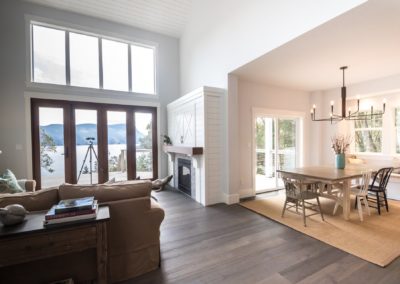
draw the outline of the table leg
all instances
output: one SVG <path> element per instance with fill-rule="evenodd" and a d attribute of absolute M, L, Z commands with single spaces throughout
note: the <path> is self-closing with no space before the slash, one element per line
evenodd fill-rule
<path fill-rule="evenodd" d="M 342 201 L 343 213 L 343 217 L 345 220 L 349 220 L 350 212 L 350 190 L 351 182 L 350 180 L 347 180 L 343 181 L 343 194 Z"/>
<path fill-rule="evenodd" d="M 108 283 L 108 252 L 107 229 L 107 224 L 106 222 L 102 222 L 97 224 L 97 273 L 98 283 Z"/>

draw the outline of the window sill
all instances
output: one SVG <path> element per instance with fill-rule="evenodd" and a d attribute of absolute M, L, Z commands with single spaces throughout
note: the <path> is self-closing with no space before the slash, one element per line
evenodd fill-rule
<path fill-rule="evenodd" d="M 98 95 L 100 94 L 108 96 L 117 96 L 127 98 L 141 98 L 158 100 L 160 95 L 156 94 L 137 93 L 133 92 L 102 89 L 83 87 L 71 86 L 54 84 L 46 83 L 26 82 L 27 91 L 31 91 L 60 92 L 66 94 L 90 94 L 94 95 L 94 94 Z"/>
<path fill-rule="evenodd" d="M 347 155 L 354 155 L 358 157 L 360 156 L 369 157 L 383 157 L 381 158 L 393 157 L 393 155 L 389 155 L 379 152 L 352 152 Z"/>

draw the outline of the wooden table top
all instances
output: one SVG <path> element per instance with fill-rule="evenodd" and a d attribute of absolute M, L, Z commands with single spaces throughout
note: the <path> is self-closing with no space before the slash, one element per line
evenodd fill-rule
<path fill-rule="evenodd" d="M 97 216 L 95 219 L 81 220 L 75 223 L 74 222 L 47 227 L 42 224 L 45 219 L 45 215 L 48 211 L 41 211 L 29 213 L 26 217 L 23 223 L 12 226 L 4 226 L 0 223 L 0 239 L 6 237 L 16 236 L 18 235 L 34 233 L 60 229 L 67 228 L 75 226 L 84 225 L 89 223 L 106 221 L 110 219 L 109 208 L 108 206 L 100 206 L 98 210 Z"/>
<path fill-rule="evenodd" d="M 377 169 L 372 168 L 368 168 L 364 165 L 350 165 L 343 169 L 338 169 L 332 166 L 321 166 L 303 167 L 281 170 L 277 170 L 277 172 L 300 176 L 312 179 L 317 179 L 329 181 L 333 182 L 347 179 L 351 179 L 361 177 L 363 173 L 368 170 L 377 171 Z"/>

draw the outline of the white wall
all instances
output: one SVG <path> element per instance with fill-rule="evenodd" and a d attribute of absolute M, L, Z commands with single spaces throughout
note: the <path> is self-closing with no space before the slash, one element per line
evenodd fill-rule
<path fill-rule="evenodd" d="M 72 100 L 86 100 L 100 102 L 108 102 L 124 104 L 144 104 L 160 106 L 160 133 L 166 133 L 167 128 L 166 121 L 166 104 L 179 97 L 179 40 L 169 37 L 135 28 L 77 14 L 54 9 L 20 1 L 4 0 L 0 2 L 0 22 L 1 28 L 0 57 L 0 148 L 4 153 L 0 156 L 0 171 L 6 168 L 13 169 L 18 177 L 29 177 L 31 165 L 29 161 L 30 146 L 29 146 L 31 134 L 27 130 L 26 126 L 30 119 L 29 108 L 26 104 L 24 93 L 28 91 L 35 96 L 41 96 L 55 98 L 68 98 Z M 25 14 L 42 17 L 61 22 L 82 26 L 106 35 L 110 34 L 119 35 L 133 41 L 141 40 L 153 42 L 158 44 L 158 82 L 159 98 L 135 98 L 133 94 L 124 95 L 88 93 L 77 91 L 72 92 L 37 90 L 26 88 L 26 47 Z M 166 156 L 160 151 L 161 176 L 166 175 Z"/>
<path fill-rule="evenodd" d="M 336 1 L 322 0 L 283 1 L 263 0 L 242 1 L 238 0 L 194 0 L 189 22 L 180 41 L 180 50 L 181 94 L 184 94 L 202 86 L 210 86 L 228 89 L 227 106 L 227 128 L 225 132 L 228 138 L 226 151 L 227 179 L 224 190 L 229 196 L 228 204 L 239 200 L 238 192 L 240 185 L 238 164 L 239 160 L 238 131 L 238 112 L 237 79 L 235 75 L 227 75 L 232 71 L 313 28 L 365 2 L 365 0 L 340 0 Z"/>
<path fill-rule="evenodd" d="M 241 66 L 302 34 L 366 1 L 364 0 L 304 0 L 300 1 L 282 0 L 278 1 L 272 0 L 254 0 L 250 1 L 234 0 L 194 0 L 189 22 L 181 39 L 180 45 L 181 55 L 181 95 L 204 85 L 227 88 L 227 74 Z"/>
<path fill-rule="evenodd" d="M 387 99 L 386 113 L 384 117 L 385 141 L 388 144 L 383 145 L 383 151 L 382 155 L 387 156 L 393 156 L 395 144 L 394 113 L 394 107 L 400 107 L 400 74 L 392 76 L 351 85 L 347 85 L 347 95 L 348 99 L 355 99 L 358 94 L 361 98 L 360 103 L 360 108 L 368 110 L 372 102 L 376 109 L 382 109 L 382 103 L 383 97 Z M 334 163 L 334 154 L 330 146 L 330 138 L 337 133 L 348 133 L 353 135 L 352 127 L 353 123 L 350 121 L 343 121 L 332 125 L 328 122 L 313 122 L 313 124 L 318 124 L 320 128 L 320 132 L 313 128 L 311 136 L 318 137 L 321 146 L 321 154 L 318 164 L 323 164 L 328 165 Z M 330 110 L 330 101 L 335 100 L 335 113 L 341 113 L 341 98 L 340 87 L 339 88 L 312 93 L 310 106 L 316 102 L 317 108 L 317 117 L 328 117 Z M 353 147 L 350 152 L 355 152 Z"/>
<path fill-rule="evenodd" d="M 310 140 L 310 119 L 309 115 L 310 95 L 308 92 L 292 90 L 250 82 L 240 79 L 239 78 L 238 89 L 239 113 L 239 170 L 240 186 L 239 193 L 241 196 L 249 194 L 253 188 L 252 160 L 253 152 L 252 146 L 253 140 L 253 108 L 279 111 L 300 113 L 304 114 L 303 145 L 305 146 L 300 149 L 303 155 L 303 161 L 304 165 L 309 165 L 312 149 L 308 147 Z"/>

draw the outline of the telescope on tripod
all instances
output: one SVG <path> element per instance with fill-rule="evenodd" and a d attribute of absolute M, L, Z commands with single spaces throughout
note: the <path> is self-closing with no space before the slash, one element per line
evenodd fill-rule
<path fill-rule="evenodd" d="M 87 137 L 86 140 L 87 140 L 89 144 L 83 161 L 82 164 L 77 180 L 78 183 L 84 169 L 84 167 L 88 158 L 89 158 L 89 170 L 88 172 L 90 176 L 90 184 L 92 184 L 93 170 L 93 157 L 96 159 L 94 160 L 98 162 L 98 157 L 93 145 L 95 138 L 93 137 Z"/>

